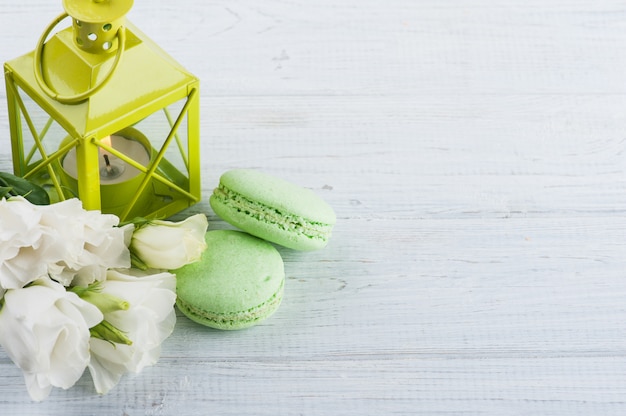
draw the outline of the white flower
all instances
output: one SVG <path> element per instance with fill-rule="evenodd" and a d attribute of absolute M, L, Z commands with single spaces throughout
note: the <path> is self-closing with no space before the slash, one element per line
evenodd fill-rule
<path fill-rule="evenodd" d="M 65 286 L 72 284 L 85 285 L 105 278 L 107 268 L 118 267 L 122 268 L 130 266 L 130 253 L 127 247 L 127 235 L 133 228 L 117 228 L 119 220 L 116 216 L 83 209 L 80 201 L 74 198 L 46 206 L 33 205 L 22 197 L 14 197 L 8 200 L 0 199 L 0 287 L 6 289 L 18 289 L 42 277 L 47 275 Z"/>
<path fill-rule="evenodd" d="M 32 285 L 25 288 L 9 290 L 4 294 L 4 304 L 0 312 L 0 343 L 17 366 L 22 369 L 29 394 L 34 401 L 41 401 L 48 396 L 53 386 L 67 389 L 74 385 L 83 373 L 89 361 L 89 328 L 99 323 L 103 317 L 102 313 L 94 306 L 82 300 L 76 294 L 66 291 L 64 287 L 46 278 L 35 281 Z"/>
<path fill-rule="evenodd" d="M 56 231 L 58 238 L 62 240 L 65 250 L 61 257 L 56 262 L 48 264 L 48 271 L 51 277 L 66 286 L 73 285 L 85 286 L 95 281 L 105 280 L 107 268 L 125 268 L 130 267 L 130 253 L 127 247 L 126 235 L 132 232 L 133 227 L 117 227 L 119 220 L 117 216 L 83 209 L 80 200 L 74 198 L 58 203 L 41 207 L 42 215 L 40 222 L 41 226 Z"/>
<path fill-rule="evenodd" d="M 91 358 L 89 369 L 98 393 L 105 394 L 118 383 L 124 372 L 139 372 L 146 366 L 155 364 L 160 356 L 161 344 L 173 331 L 176 319 L 174 305 L 176 299 L 175 288 L 176 283 L 174 274 L 166 272 L 138 277 L 111 270 L 107 274 L 107 279 L 100 284 L 101 289 L 100 293 L 126 301 L 130 307 L 125 310 L 116 310 L 104 313 L 104 320 L 123 333 L 133 343 L 129 345 L 111 342 L 93 337 L 90 339 Z"/>
<path fill-rule="evenodd" d="M 171 270 L 179 268 L 185 265 L 199 260 L 206 247 L 205 236 L 208 225 L 206 216 L 202 214 L 196 214 L 180 222 L 175 222 L 156 220 L 151 221 L 140 227 L 134 231 L 130 248 L 132 253 L 149 268 Z"/>
<path fill-rule="evenodd" d="M 32 204 L 22 197 L 16 197 L 9 200 L 0 199 L 0 287 L 7 289 L 17 289 L 47 274 L 47 264 L 52 261 L 56 261 L 63 253 L 63 246 L 50 231 L 40 226 L 42 212 L 39 207 Z"/>

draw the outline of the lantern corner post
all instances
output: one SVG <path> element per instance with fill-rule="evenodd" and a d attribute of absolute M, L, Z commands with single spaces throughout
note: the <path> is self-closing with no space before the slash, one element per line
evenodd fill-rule
<path fill-rule="evenodd" d="M 11 144 L 14 175 L 23 176 L 26 174 L 26 167 L 24 161 L 24 150 L 22 134 L 22 127 L 20 111 L 16 95 L 17 91 L 12 71 L 5 63 L 4 70 L 6 90 L 7 104 Z"/>
<path fill-rule="evenodd" d="M 76 147 L 76 158 L 78 170 L 78 195 L 85 209 L 90 210 L 101 210 L 101 205 L 100 176 L 99 169 L 99 148 L 95 142 L 95 137 L 87 137 L 81 139 Z"/>
<path fill-rule="evenodd" d="M 200 105 L 199 82 L 195 82 L 190 90 L 189 97 L 191 101 L 188 112 L 188 122 L 189 170 L 189 189 L 191 194 L 196 197 L 199 202 L 201 195 L 201 176 L 200 131 Z"/>

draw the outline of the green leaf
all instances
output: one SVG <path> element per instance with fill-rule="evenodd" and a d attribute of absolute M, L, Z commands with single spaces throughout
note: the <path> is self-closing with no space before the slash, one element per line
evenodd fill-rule
<path fill-rule="evenodd" d="M 0 186 L 0 198 L 6 197 L 8 195 L 12 188 L 10 187 Z"/>
<path fill-rule="evenodd" d="M 0 197 L 9 195 L 14 196 L 22 196 L 30 202 L 36 205 L 49 205 L 50 201 L 48 193 L 41 187 L 25 179 L 6 172 L 0 172 Z"/>

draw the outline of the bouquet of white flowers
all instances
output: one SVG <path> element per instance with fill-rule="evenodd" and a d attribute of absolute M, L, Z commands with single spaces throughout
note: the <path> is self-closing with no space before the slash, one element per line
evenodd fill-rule
<path fill-rule="evenodd" d="M 52 387 L 71 388 L 88 367 L 98 393 L 105 394 L 118 383 L 124 372 L 140 372 L 145 367 L 156 363 L 160 355 L 161 344 L 174 330 L 175 276 L 168 271 L 199 259 L 206 246 L 204 237 L 208 224 L 205 215 L 197 214 L 179 223 L 164 221 L 142 221 L 120 226 L 118 217 L 84 209 L 77 198 L 50 205 L 35 205 L 23 197 L 5 193 L 0 200 L 0 343 L 8 355 L 23 372 L 28 392 L 33 400 L 41 401 L 50 394 Z"/>

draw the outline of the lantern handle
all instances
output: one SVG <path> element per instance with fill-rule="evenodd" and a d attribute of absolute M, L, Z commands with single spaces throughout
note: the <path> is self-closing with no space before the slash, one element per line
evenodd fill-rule
<path fill-rule="evenodd" d="M 85 100 L 95 93 L 107 84 L 120 62 L 124 52 L 125 40 L 125 30 L 124 26 L 120 26 L 117 33 L 118 41 L 118 47 L 113 64 L 109 72 L 101 82 L 93 87 L 81 93 L 74 95 L 61 95 L 55 91 L 48 85 L 43 76 L 42 70 L 43 62 L 43 49 L 45 41 L 54 27 L 60 23 L 64 19 L 69 15 L 65 12 L 57 17 L 53 22 L 51 22 L 39 39 L 35 52 L 34 63 L 34 72 L 35 78 L 41 89 L 51 98 L 63 104 L 75 104 Z"/>

